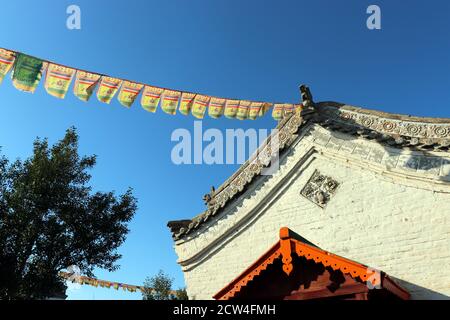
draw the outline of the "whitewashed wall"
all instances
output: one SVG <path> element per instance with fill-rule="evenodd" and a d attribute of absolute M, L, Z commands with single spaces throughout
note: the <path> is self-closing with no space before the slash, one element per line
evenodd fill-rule
<path fill-rule="evenodd" d="M 344 135 L 332 135 L 320 128 L 314 128 L 313 133 L 302 138 L 282 162 L 280 170 L 271 178 L 261 178 L 239 199 L 229 204 L 218 220 L 210 222 L 185 240 L 178 241 L 175 247 L 183 268 L 189 296 L 195 299 L 209 299 L 256 260 L 278 240 L 278 232 L 281 227 L 286 226 L 323 249 L 384 271 L 396 279 L 411 293 L 413 299 L 448 299 L 450 295 L 450 202 L 447 161 L 440 161 L 439 166 L 411 168 L 408 158 L 425 159 L 423 154 L 387 149 L 375 143 L 360 139 L 354 140 Z M 336 193 L 324 209 L 302 196 L 300 192 L 316 169 L 340 183 Z M 426 154 L 427 158 L 437 156 L 441 154 Z"/>

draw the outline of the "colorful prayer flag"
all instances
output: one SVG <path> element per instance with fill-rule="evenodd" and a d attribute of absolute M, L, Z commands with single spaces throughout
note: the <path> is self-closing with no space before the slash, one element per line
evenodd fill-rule
<path fill-rule="evenodd" d="M 224 114 L 227 118 L 235 118 L 237 113 L 239 104 L 239 100 L 227 100 L 225 105 L 225 109 Z"/>
<path fill-rule="evenodd" d="M 184 93 L 186 92 L 182 93 L 179 109 L 180 113 L 181 113 L 184 115 L 188 115 L 190 112 L 191 111 L 195 96 L 195 94 L 193 93 Z"/>
<path fill-rule="evenodd" d="M 251 102 L 249 108 L 248 118 L 252 120 L 254 120 L 259 116 L 261 108 L 262 108 L 263 104 L 262 102 Z"/>
<path fill-rule="evenodd" d="M 236 116 L 236 118 L 240 120 L 244 120 L 248 118 L 249 110 L 249 109 L 251 102 L 249 101 L 241 100 L 239 103 L 238 110 Z"/>
<path fill-rule="evenodd" d="M 145 86 L 143 94 L 141 100 L 141 105 L 146 111 L 153 112 L 153 114 L 156 110 L 162 94 L 164 90 L 160 88 L 149 86 Z"/>
<path fill-rule="evenodd" d="M 261 117 L 265 115 L 270 109 L 273 105 L 272 103 L 263 103 L 263 105 L 260 110 L 259 115 L 259 117 Z"/>
<path fill-rule="evenodd" d="M 100 78 L 100 75 L 87 72 L 78 70 L 76 74 L 74 87 L 73 89 L 74 95 L 83 101 L 88 101 L 92 94 Z"/>
<path fill-rule="evenodd" d="M 56 64 L 50 63 L 47 70 L 45 82 L 45 88 L 48 93 L 53 96 L 59 98 L 63 99 L 68 91 L 73 75 L 76 71 L 74 69 L 62 66 Z"/>
<path fill-rule="evenodd" d="M 144 85 L 128 81 L 124 81 L 120 90 L 118 97 L 119 102 L 124 106 L 129 108 L 134 102 L 136 98 L 139 94 L 143 86 Z"/>
<path fill-rule="evenodd" d="M 284 116 L 288 114 L 290 114 L 294 112 L 295 112 L 295 108 L 294 104 L 285 104 L 284 107 Z"/>
<path fill-rule="evenodd" d="M 4 78 L 8 72 L 9 72 L 13 65 L 15 59 L 15 55 L 14 52 L 2 49 L 0 49 L 0 84 L 1 84 Z"/>
<path fill-rule="evenodd" d="M 218 118 L 223 114 L 224 110 L 226 99 L 224 99 L 212 97 L 209 104 L 208 109 L 208 113 L 210 117 L 214 118 Z"/>
<path fill-rule="evenodd" d="M 11 76 L 14 87 L 21 91 L 33 93 L 38 85 L 41 79 L 44 68 L 48 65 L 43 60 L 27 55 L 18 52 Z"/>
<path fill-rule="evenodd" d="M 200 95 L 196 95 L 192 108 L 192 115 L 197 118 L 199 119 L 203 119 L 206 109 L 210 100 L 210 96 Z"/>
<path fill-rule="evenodd" d="M 284 104 L 275 104 L 273 108 L 272 115 L 273 118 L 277 121 L 281 120 L 283 118 L 284 114 Z"/>
<path fill-rule="evenodd" d="M 181 94 L 179 91 L 175 91 L 166 89 L 162 94 L 161 103 L 161 108 L 164 112 L 172 115 L 176 114 L 176 111 Z"/>
<path fill-rule="evenodd" d="M 117 92 L 119 88 L 122 83 L 122 80 L 115 78 L 103 76 L 101 79 L 97 92 L 97 97 L 99 101 L 109 104 Z"/>

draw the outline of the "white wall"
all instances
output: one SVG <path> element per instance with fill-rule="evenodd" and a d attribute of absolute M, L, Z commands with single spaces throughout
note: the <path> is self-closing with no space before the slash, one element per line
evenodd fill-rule
<path fill-rule="evenodd" d="M 301 141 L 285 162 L 279 173 L 270 179 L 262 179 L 251 187 L 245 195 L 235 203 L 231 204 L 221 219 L 208 225 L 191 241 L 181 242 L 175 247 L 181 259 L 188 261 L 184 265 L 188 294 L 193 299 L 209 299 L 248 267 L 278 240 L 278 232 L 281 227 L 286 226 L 323 249 L 384 271 L 393 277 L 403 280 L 401 284 L 411 293 L 413 299 L 436 299 L 450 297 L 450 227 L 450 193 L 432 190 L 442 189 L 442 179 L 435 179 L 439 186 L 435 188 L 433 182 L 416 181 L 407 177 L 385 176 L 381 164 L 379 170 L 369 170 L 359 158 L 358 162 L 348 155 L 347 160 L 339 158 L 340 151 L 325 143 L 320 147 L 313 135 Z M 339 182 L 338 190 L 324 209 L 299 194 L 302 189 L 316 169 Z M 256 218 L 227 233 L 219 232 L 219 225 L 228 220 L 238 222 L 239 213 L 247 214 L 261 201 L 266 201 L 268 197 L 273 201 L 267 207 L 261 208 Z M 311 146 L 316 146 L 318 153 L 300 166 L 294 166 Z M 184 259 L 183 254 L 196 252 L 204 250 L 203 258 Z M 374 143 L 359 140 L 355 142 L 379 149 Z M 221 239 L 217 245 L 210 243 L 220 235 Z M 274 192 L 275 186 L 282 184 L 282 188 Z M 424 184 L 428 183 L 428 188 L 423 188 Z M 204 246 L 199 245 L 203 240 Z"/>

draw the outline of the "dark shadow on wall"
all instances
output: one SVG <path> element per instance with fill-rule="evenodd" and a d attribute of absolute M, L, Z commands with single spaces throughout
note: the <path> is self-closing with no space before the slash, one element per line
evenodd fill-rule
<path fill-rule="evenodd" d="M 409 282 L 394 277 L 390 277 L 392 278 L 401 286 L 407 290 L 411 295 L 411 300 L 450 300 L 450 296 L 434 291 L 429 289 Z"/>

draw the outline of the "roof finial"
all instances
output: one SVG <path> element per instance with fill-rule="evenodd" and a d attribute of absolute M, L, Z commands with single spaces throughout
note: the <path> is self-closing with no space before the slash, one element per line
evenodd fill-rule
<path fill-rule="evenodd" d="M 312 95 L 308 86 L 304 85 L 301 85 L 300 88 L 301 95 L 303 106 L 306 108 L 310 107 L 314 107 L 314 104 Z"/>

